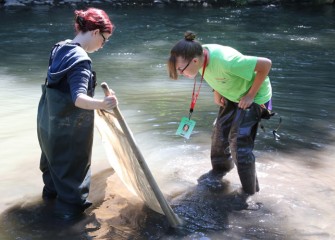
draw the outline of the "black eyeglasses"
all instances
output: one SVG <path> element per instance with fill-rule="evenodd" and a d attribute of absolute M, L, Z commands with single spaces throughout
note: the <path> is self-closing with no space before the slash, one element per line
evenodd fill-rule
<path fill-rule="evenodd" d="M 103 44 L 101 45 L 103 45 L 109 41 L 108 38 L 107 40 L 101 31 L 100 34 L 102 36 L 103 40 Z"/>
<path fill-rule="evenodd" d="M 191 59 L 183 69 L 179 69 L 177 70 L 181 73 L 179 74 L 183 74 L 183 73 L 187 68 L 189 66 L 193 59 Z"/>

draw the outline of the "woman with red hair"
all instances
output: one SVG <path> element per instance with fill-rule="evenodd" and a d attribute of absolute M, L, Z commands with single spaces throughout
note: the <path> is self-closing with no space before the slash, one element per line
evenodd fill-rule
<path fill-rule="evenodd" d="M 113 109 L 117 104 L 117 99 L 115 95 L 108 96 L 103 99 L 93 99 L 96 82 L 96 76 L 92 68 L 92 62 L 87 53 L 91 53 L 101 49 L 113 33 L 114 27 L 107 14 L 102 10 L 90 7 L 88 10 L 75 10 L 75 26 L 76 36 L 71 40 L 62 41 L 55 44 L 51 51 L 46 81 L 42 88 L 43 92 L 38 107 L 37 126 L 38 138 L 42 153 L 40 161 L 40 168 L 43 174 L 44 186 L 42 196 L 44 200 L 55 201 L 55 215 L 63 219 L 73 219 L 79 216 L 92 204 L 87 200 L 90 184 L 90 171 L 94 124 L 94 109 Z"/>

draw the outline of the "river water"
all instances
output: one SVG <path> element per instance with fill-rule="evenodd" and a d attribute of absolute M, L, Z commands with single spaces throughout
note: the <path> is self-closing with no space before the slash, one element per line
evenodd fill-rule
<path fill-rule="evenodd" d="M 107 221 L 107 227 L 94 228 L 88 224 L 76 229 L 69 239 L 335 239 L 335 178 L 334 174 L 335 98 L 334 74 L 335 64 L 335 14 L 333 6 L 300 9 L 272 6 L 216 9 L 198 8 L 166 8 L 116 9 L 103 6 L 117 27 L 115 33 L 103 50 L 90 55 L 100 83 L 105 80 L 116 93 L 120 102 L 119 106 L 152 172 L 162 191 L 169 199 L 176 213 L 188 223 L 182 232 L 167 229 L 165 218 L 147 209 L 135 208 L 115 217 L 119 222 Z M 187 140 L 175 135 L 181 117 L 187 116 L 193 85 L 192 80 L 183 78 L 177 81 L 170 80 L 167 75 L 166 62 L 171 46 L 181 38 L 187 29 L 197 32 L 201 43 L 217 43 L 234 47 L 245 54 L 268 57 L 274 62 L 270 75 L 274 92 L 273 101 L 274 109 L 283 120 L 278 132 L 281 137 L 278 142 L 273 138 L 272 130 L 278 126 L 279 116 L 263 123 L 266 131 L 259 130 L 256 142 L 257 169 L 261 190 L 253 199 L 261 208 L 255 211 L 249 210 L 237 211 L 231 207 L 227 189 L 237 189 L 240 185 L 235 168 L 226 177 L 227 190 L 211 191 L 198 184 L 197 179 L 210 169 L 209 153 L 211 129 L 218 107 L 213 104 L 211 89 L 204 83 L 192 118 L 197 122 L 193 135 Z M 1 101 L 0 136 L 0 210 L 1 214 L 0 239 L 66 239 L 67 234 L 60 237 L 58 228 L 47 229 L 43 224 L 34 222 L 42 186 L 41 174 L 38 169 L 40 152 L 36 134 L 36 116 L 41 84 L 45 78 L 48 56 L 51 46 L 56 42 L 73 36 L 73 9 L 66 7 L 55 8 L 41 6 L 33 8 L 0 9 L 0 97 Z M 97 130 L 94 141 L 92 170 L 95 178 L 103 183 L 92 186 L 91 199 L 97 191 L 105 192 L 105 178 L 112 174 Z M 143 217 L 147 220 L 129 222 L 120 220 Z M 96 97 L 103 97 L 102 91 L 97 88 Z M 117 198 L 122 185 L 112 194 Z"/>

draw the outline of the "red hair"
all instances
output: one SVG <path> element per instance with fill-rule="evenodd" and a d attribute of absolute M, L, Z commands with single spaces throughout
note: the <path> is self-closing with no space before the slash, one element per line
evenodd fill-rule
<path fill-rule="evenodd" d="M 95 8 L 88 8 L 86 11 L 82 10 L 76 10 L 75 13 L 75 28 L 76 32 L 82 31 L 83 32 L 91 31 L 97 29 L 99 29 L 101 33 L 106 32 L 111 34 L 115 28 L 105 11 Z"/>

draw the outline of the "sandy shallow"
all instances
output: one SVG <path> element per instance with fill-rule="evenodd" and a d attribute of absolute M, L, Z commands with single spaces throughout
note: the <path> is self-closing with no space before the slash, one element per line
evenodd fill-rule
<path fill-rule="evenodd" d="M 334 178 L 331 163 L 334 156 L 333 150 L 323 153 L 322 158 L 326 164 L 318 165 L 308 164 L 304 166 L 296 159 L 287 160 L 289 156 L 276 156 L 276 162 L 260 161 L 257 166 L 259 178 L 261 185 L 261 192 L 252 197 L 249 209 L 242 209 L 245 203 L 237 198 L 232 192 L 240 187 L 235 168 L 226 176 L 221 186 L 215 187 L 195 181 L 171 181 L 171 185 L 162 188 L 170 193 L 166 197 L 175 213 L 183 220 L 184 224 L 179 228 L 171 228 L 165 216 L 155 212 L 143 204 L 141 200 L 131 194 L 111 168 L 104 170 L 93 176 L 90 197 L 93 205 L 82 219 L 70 222 L 65 222 L 54 219 L 51 214 L 52 203 L 44 203 L 39 196 L 24 199 L 3 212 L 0 216 L 0 240 L 15 239 L 140 239 L 232 239 L 330 239 L 334 239 L 334 208 L 333 203 L 335 196 Z M 170 169 L 171 173 L 176 174 L 175 169 Z M 181 171 L 178 177 L 184 178 Z M 203 165 L 208 167 L 208 161 Z M 175 167 L 180 170 L 180 165 Z M 307 156 L 313 156 L 306 152 Z M 195 174 L 194 179 L 199 176 Z"/>

